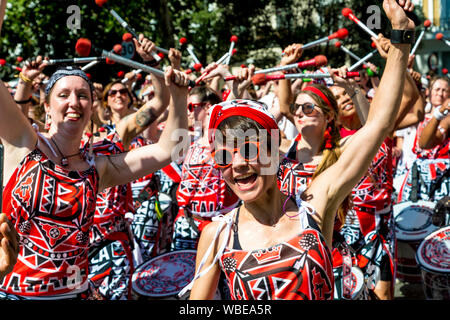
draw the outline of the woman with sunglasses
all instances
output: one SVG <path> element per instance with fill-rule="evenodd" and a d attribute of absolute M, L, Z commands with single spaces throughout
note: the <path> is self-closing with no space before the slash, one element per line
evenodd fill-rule
<path fill-rule="evenodd" d="M 335 218 L 338 208 L 367 170 L 377 150 L 394 124 L 395 115 L 399 107 L 410 43 L 398 43 L 390 48 L 385 70 L 379 86 L 385 95 L 376 95 L 365 125 L 348 140 L 348 144 L 336 162 L 314 178 L 296 202 L 279 190 L 276 173 L 264 172 L 267 165 L 261 164 L 259 156 L 255 163 L 249 155 L 241 145 L 253 141 L 260 142 L 259 153 L 270 153 L 271 146 L 268 139 L 261 143 L 262 132 L 268 132 L 272 136 L 277 128 L 274 118 L 260 105 L 254 102 L 239 100 L 214 106 L 211 114 L 209 127 L 212 131 L 210 138 L 214 154 L 224 155 L 223 148 L 231 149 L 229 161 L 222 162 L 223 157 L 218 158 L 224 178 L 230 187 L 243 202 L 239 208 L 235 209 L 221 219 L 208 225 L 202 233 L 198 248 L 196 274 L 192 283 L 181 292 L 182 295 L 192 284 L 191 299 L 212 299 L 221 271 L 225 272 L 233 299 L 333 299 L 333 282 L 331 252 Z M 394 29 L 414 30 L 414 25 L 403 10 L 412 10 L 413 6 L 409 1 L 400 5 L 395 1 L 384 0 L 383 7 Z M 251 129 L 257 133 L 242 141 L 241 131 L 246 132 Z M 237 137 L 238 143 L 229 147 L 218 141 L 235 142 Z"/>
<path fill-rule="evenodd" d="M 180 142 L 171 139 L 171 133 L 178 128 L 186 128 L 187 123 L 186 114 L 187 79 L 184 74 L 169 67 L 165 73 L 165 83 L 170 91 L 171 99 L 166 127 L 158 143 L 111 156 L 92 156 L 80 147 L 83 131 L 91 119 L 93 99 L 93 86 L 84 72 L 76 67 L 65 67 L 55 72 L 47 83 L 45 109 L 51 114 L 52 120 L 49 132 L 37 133 L 17 107 L 6 88 L 0 83 L 0 136 L 6 151 L 4 176 L 6 184 L 3 201 L 4 210 L 20 236 L 20 249 L 17 262 L 11 273 L 5 277 L 0 290 L 2 298 L 30 299 L 40 297 L 51 299 L 84 297 L 87 290 L 89 235 L 93 222 L 97 193 L 107 188 L 127 183 L 161 168 L 170 162 L 172 149 Z"/>
<path fill-rule="evenodd" d="M 174 229 L 171 248 L 175 250 L 196 249 L 201 231 L 214 217 L 229 211 L 238 204 L 238 199 L 224 181 L 220 171 L 215 165 L 211 157 L 207 136 L 208 117 L 211 106 L 222 102 L 221 98 L 214 92 L 206 86 L 199 86 L 192 89 L 188 97 L 188 109 L 193 116 L 194 130 L 193 140 L 184 158 L 182 166 L 181 180 L 176 192 L 179 210 L 174 223 Z"/>

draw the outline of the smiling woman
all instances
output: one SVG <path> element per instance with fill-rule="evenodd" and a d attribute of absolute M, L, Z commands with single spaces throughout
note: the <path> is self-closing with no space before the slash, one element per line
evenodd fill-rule
<path fill-rule="evenodd" d="M 159 142 L 111 157 L 91 154 L 87 148 L 80 148 L 83 131 L 91 117 L 93 105 L 93 86 L 84 72 L 77 67 L 68 66 L 58 70 L 51 76 L 45 90 L 46 96 L 45 108 L 52 120 L 48 132 L 37 133 L 14 102 L 4 85 L 0 83 L 0 136 L 6 150 L 5 167 L 4 211 L 20 237 L 20 247 L 16 264 L 10 274 L 6 275 L 0 289 L 0 299 L 32 299 L 38 297 L 47 299 L 88 298 L 88 261 L 89 235 L 93 222 L 97 193 L 112 186 L 125 184 L 162 168 L 171 161 L 171 151 L 180 141 L 171 139 L 170 134 L 175 129 L 187 129 L 187 78 L 184 74 L 169 67 L 166 71 L 164 81 L 171 97 L 167 122 Z M 40 67 L 35 61 L 25 68 Z"/>

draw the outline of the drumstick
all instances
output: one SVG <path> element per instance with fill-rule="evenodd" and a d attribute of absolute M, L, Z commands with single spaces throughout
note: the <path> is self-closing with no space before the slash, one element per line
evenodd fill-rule
<path fill-rule="evenodd" d="M 293 73 L 291 74 L 279 74 L 275 75 L 257 74 L 252 77 L 252 81 L 254 85 L 262 85 L 269 81 L 273 80 L 292 79 L 299 79 L 297 78 L 308 79 L 329 78 L 332 76 L 328 73 Z M 361 73 L 357 72 L 347 72 L 347 77 L 359 77 Z M 235 80 L 238 77 L 234 76 L 229 76 L 225 77 L 225 81 Z"/>
<path fill-rule="evenodd" d="M 355 16 L 350 8 L 345 8 L 342 10 L 342 14 L 354 22 L 371 36 L 376 39 L 380 38 L 378 36 Z"/>
<path fill-rule="evenodd" d="M 228 53 L 229 54 L 228 57 L 227 61 L 225 63 L 227 66 L 230 62 L 231 56 L 233 55 L 233 51 L 235 44 L 238 40 L 238 37 L 234 35 L 232 35 L 230 39 L 230 47 Z"/>
<path fill-rule="evenodd" d="M 260 70 L 257 71 L 253 74 L 258 74 L 274 72 L 278 71 L 287 70 L 295 68 L 299 68 L 302 69 L 310 67 L 318 67 L 323 66 L 327 64 L 327 60 L 326 56 L 322 55 L 318 55 L 312 59 L 283 66 L 281 66 Z"/>
<path fill-rule="evenodd" d="M 107 0 L 95 0 L 96 4 L 101 7 L 105 6 L 106 10 L 107 8 L 111 14 L 128 32 L 132 34 L 135 39 L 140 43 L 139 38 L 135 30 L 117 13 L 114 9 L 110 8 L 107 2 Z M 159 55 L 152 51 L 150 54 L 152 55 L 155 60 L 159 62 L 161 59 Z"/>
<path fill-rule="evenodd" d="M 377 52 L 376 48 L 375 50 L 371 52 L 365 56 L 357 62 L 351 66 L 348 70 L 348 71 L 352 71 L 358 67 L 373 56 Z"/>
<path fill-rule="evenodd" d="M 424 35 L 427 28 L 431 26 L 431 21 L 429 20 L 425 20 L 424 24 L 424 28 L 421 32 L 415 43 L 413 48 L 412 49 L 410 53 L 410 55 L 413 55 L 417 49 Z"/>

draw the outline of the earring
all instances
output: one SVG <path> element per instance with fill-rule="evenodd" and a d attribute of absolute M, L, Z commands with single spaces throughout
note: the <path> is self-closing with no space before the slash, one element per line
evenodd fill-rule
<path fill-rule="evenodd" d="M 332 149 L 332 140 L 331 131 L 331 127 L 329 126 L 324 133 L 325 147 L 325 149 Z"/>
<path fill-rule="evenodd" d="M 45 115 L 45 124 L 44 126 L 45 130 L 49 130 L 50 129 L 51 121 L 51 117 L 47 112 Z"/>

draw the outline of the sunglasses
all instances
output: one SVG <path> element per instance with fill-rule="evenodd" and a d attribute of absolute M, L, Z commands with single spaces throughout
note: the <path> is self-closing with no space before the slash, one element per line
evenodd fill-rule
<path fill-rule="evenodd" d="M 308 115 L 312 113 L 315 107 L 317 106 L 319 106 L 309 102 L 305 102 L 307 103 L 300 104 L 294 103 L 290 105 L 290 113 L 295 114 L 300 107 L 301 107 L 302 112 L 304 115 Z"/>
<path fill-rule="evenodd" d="M 126 94 L 129 91 L 125 88 L 117 90 L 109 90 L 108 92 L 108 96 L 115 96 L 117 93 L 118 92 L 122 95 Z"/>
<path fill-rule="evenodd" d="M 188 106 L 188 110 L 191 112 L 193 112 L 195 108 L 204 106 L 208 103 L 204 102 L 199 102 L 201 103 L 189 103 Z"/>
<path fill-rule="evenodd" d="M 216 150 L 212 153 L 212 157 L 215 164 L 220 168 L 226 168 L 230 166 L 232 162 L 234 155 L 238 150 L 240 156 L 244 158 L 246 162 L 254 161 L 258 158 L 260 145 L 259 142 L 252 141 L 248 141 L 244 143 L 238 148 L 220 148 Z"/>

